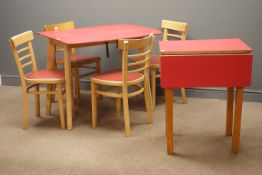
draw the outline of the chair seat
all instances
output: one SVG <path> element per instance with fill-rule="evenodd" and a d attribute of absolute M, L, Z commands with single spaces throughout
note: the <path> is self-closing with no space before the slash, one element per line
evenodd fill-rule
<path fill-rule="evenodd" d="M 31 82 L 46 83 L 57 83 L 64 82 L 65 79 L 64 74 L 62 71 L 56 70 L 36 70 L 38 71 L 33 71 L 25 75 L 25 79 L 27 82 Z"/>
<path fill-rule="evenodd" d="M 160 56 L 158 55 L 153 55 L 155 56 L 151 56 L 149 61 L 150 65 L 159 65 L 160 63 Z"/>
<path fill-rule="evenodd" d="M 115 70 L 106 72 L 98 74 L 97 74 L 91 77 L 91 80 L 99 81 L 107 83 L 111 83 L 120 84 L 122 83 L 122 70 Z M 132 81 L 134 81 L 142 79 L 145 76 L 141 73 L 133 72 L 135 73 L 128 73 L 127 77 L 127 81 L 128 83 L 132 83 Z"/>
<path fill-rule="evenodd" d="M 78 55 L 75 55 L 71 56 L 71 63 L 74 64 L 83 64 L 95 62 L 101 59 L 99 58 L 101 57 L 95 56 L 88 56 Z M 56 58 L 57 63 L 64 64 L 64 58 Z"/>

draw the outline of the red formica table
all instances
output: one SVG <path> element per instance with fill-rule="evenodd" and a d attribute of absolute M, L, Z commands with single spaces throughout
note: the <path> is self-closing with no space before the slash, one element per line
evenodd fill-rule
<path fill-rule="evenodd" d="M 167 144 L 167 150 L 168 154 L 173 154 L 173 88 L 189 87 L 227 87 L 227 101 L 226 124 L 226 135 L 231 136 L 233 132 L 232 141 L 232 152 L 236 154 L 239 150 L 240 134 L 243 94 L 243 88 L 251 85 L 252 65 L 252 49 L 239 39 L 210 39 L 208 40 L 196 40 L 174 41 L 160 41 L 159 44 L 161 57 L 160 60 L 161 87 L 166 89 L 166 122 Z M 235 97 L 234 98 L 234 90 L 235 91 Z"/>
<path fill-rule="evenodd" d="M 75 29 L 71 30 L 56 31 L 42 32 L 36 33 L 43 36 L 48 39 L 48 69 L 54 69 L 55 50 L 55 46 L 58 45 L 64 48 L 64 54 L 65 60 L 64 67 L 65 75 L 66 83 L 65 81 L 66 87 L 66 99 L 67 121 L 67 129 L 72 129 L 73 125 L 72 117 L 74 113 L 74 100 L 72 91 L 71 66 L 70 58 L 71 52 L 70 53 L 71 48 L 83 47 L 102 44 L 109 43 L 116 43 L 119 39 L 130 38 L 137 38 L 146 36 L 152 33 L 154 34 L 158 34 L 162 33 L 159 30 L 135 25 L 127 24 L 115 24 L 111 25 L 108 25 Z M 47 101 L 51 100 L 49 97 Z M 46 105 L 50 104 L 48 101 Z"/>

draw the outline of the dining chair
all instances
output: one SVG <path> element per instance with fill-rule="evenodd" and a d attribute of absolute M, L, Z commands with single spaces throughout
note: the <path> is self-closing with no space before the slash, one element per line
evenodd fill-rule
<path fill-rule="evenodd" d="M 78 107 L 80 107 L 80 78 L 89 76 L 100 72 L 100 57 L 98 56 L 84 55 L 80 55 L 76 54 L 76 50 L 74 47 L 71 51 L 72 55 L 70 59 L 71 61 L 71 66 L 73 71 L 74 83 L 74 90 L 77 101 Z M 75 28 L 75 24 L 74 21 L 69 21 L 67 22 L 55 24 L 48 24 L 44 25 L 44 31 L 49 31 L 66 30 L 70 30 Z M 64 58 L 62 57 L 58 57 L 54 60 L 56 60 L 55 65 L 58 64 L 63 65 L 64 63 Z M 80 75 L 80 68 L 84 68 L 88 69 L 88 72 L 82 73 Z M 56 47 L 56 52 L 63 52 L 63 48 L 59 47 Z M 90 66 L 90 64 L 95 64 L 95 66 Z"/>
<path fill-rule="evenodd" d="M 63 97 L 64 90 L 62 90 L 62 85 L 65 80 L 64 73 L 58 70 L 38 70 L 36 65 L 35 56 L 32 44 L 33 39 L 34 40 L 33 31 L 27 31 L 17 35 L 10 38 L 9 42 L 11 47 L 12 52 L 16 62 L 21 81 L 22 92 L 23 98 L 23 128 L 26 129 L 28 128 L 28 94 L 35 94 L 35 115 L 40 118 L 40 94 L 57 94 L 59 107 L 61 128 L 65 130 L 65 122 L 63 104 Z M 40 85 L 56 85 L 56 90 L 50 91 L 44 91 L 40 90 Z"/>
<path fill-rule="evenodd" d="M 186 37 L 188 29 L 188 24 L 183 22 L 172 21 L 168 20 L 162 20 L 162 22 L 161 26 L 163 30 L 163 40 L 168 40 L 169 37 L 171 37 L 182 40 L 186 40 Z M 151 84 L 152 96 L 153 106 L 152 104 L 153 110 L 155 109 L 156 101 L 156 78 L 160 78 L 160 74 L 156 72 L 159 70 L 160 62 L 160 57 L 159 55 L 155 55 L 150 58 L 150 64 Z M 186 93 L 185 88 L 181 88 L 182 101 L 185 105 L 187 102 Z"/>
<path fill-rule="evenodd" d="M 153 44 L 154 39 L 154 35 L 152 33 L 151 35 L 141 39 L 122 39 L 118 41 L 118 47 L 121 51 L 122 55 L 122 70 L 115 70 L 98 74 L 91 77 L 91 87 L 92 109 L 92 125 L 95 129 L 97 125 L 97 95 L 99 95 L 116 98 L 117 110 L 119 110 L 121 103 L 121 98 L 123 101 L 123 109 L 125 128 L 125 132 L 126 136 L 131 136 L 130 120 L 129 115 L 129 109 L 128 98 L 138 95 L 144 92 L 144 96 L 145 100 L 147 115 L 147 119 L 149 123 L 153 123 L 151 97 L 149 81 L 149 59 L 151 55 Z M 109 91 L 109 87 L 113 87 L 114 90 Z M 104 85 L 107 88 L 103 88 Z"/>

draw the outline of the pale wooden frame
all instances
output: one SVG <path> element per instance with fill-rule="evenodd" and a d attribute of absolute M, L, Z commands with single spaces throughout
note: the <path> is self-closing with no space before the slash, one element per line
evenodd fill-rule
<path fill-rule="evenodd" d="M 98 56 L 96 57 L 93 58 L 95 59 L 83 61 L 81 64 L 75 64 L 71 63 L 72 73 L 73 71 L 74 83 L 74 91 L 76 96 L 77 102 L 78 107 L 80 107 L 80 78 L 85 77 L 99 73 L 100 73 L 101 69 L 100 57 Z M 49 31 L 68 30 L 75 29 L 75 25 L 74 21 L 69 21 L 65 22 L 56 24 L 48 24 L 44 25 L 44 31 Z M 93 70 L 93 71 L 89 72 L 91 71 L 85 72 L 80 74 L 80 68 L 85 68 Z M 59 45 L 55 47 L 56 52 L 64 52 L 64 51 L 63 47 L 59 47 Z M 72 56 L 76 55 L 76 48 L 71 48 L 71 54 Z M 56 64 L 64 65 L 64 62 L 58 61 L 55 58 L 55 66 L 56 68 Z M 87 65 L 95 63 L 95 66 L 87 66 Z M 50 109 L 46 109 L 49 110 L 50 112 Z"/>
<path fill-rule="evenodd" d="M 32 44 L 32 40 L 34 40 L 33 32 L 32 31 L 29 31 L 22 33 L 10 38 L 9 42 L 10 44 L 11 49 L 16 62 L 21 81 L 22 92 L 23 98 L 23 128 L 26 129 L 28 128 L 28 99 L 27 94 L 35 94 L 35 115 L 40 118 L 40 94 L 55 94 L 55 92 L 58 96 L 59 107 L 60 115 L 60 120 L 61 128 L 65 130 L 65 122 L 63 104 L 63 100 L 62 96 L 63 94 L 62 87 L 62 83 L 64 83 L 64 79 L 59 80 L 47 79 L 43 81 L 44 80 L 33 80 L 27 79 L 24 72 L 24 68 L 30 66 L 32 71 L 37 71 L 37 67 L 35 59 L 35 56 Z M 41 84 L 50 84 L 55 85 L 57 86 L 56 90 L 54 90 L 40 91 L 39 85 L 43 85 Z M 25 55 L 20 57 L 19 54 L 27 52 L 29 53 Z M 31 90 L 34 86 L 35 90 L 33 91 Z M 22 48 L 20 49 L 17 48 L 21 46 Z M 22 63 L 22 61 L 26 62 L 27 63 Z"/>
<path fill-rule="evenodd" d="M 162 20 L 161 22 L 161 26 L 163 30 L 163 40 L 168 40 L 168 37 L 173 37 L 182 40 L 186 40 L 187 33 L 188 29 L 188 24 L 183 22 L 174 21 L 166 20 Z M 160 78 L 160 74 L 157 74 L 157 70 L 159 70 L 159 64 L 150 64 L 151 83 L 152 97 L 153 110 L 155 109 L 156 101 L 156 78 Z M 185 88 L 181 88 L 182 101 L 185 105 L 187 102 L 186 93 Z M 174 34 L 169 32 L 169 31 L 173 31 L 171 30 L 176 31 L 181 33 L 179 34 Z"/>
<path fill-rule="evenodd" d="M 136 96 L 144 92 L 147 114 L 147 118 L 149 123 L 153 123 L 152 108 L 152 104 L 150 87 L 149 78 L 149 59 L 151 55 L 152 51 L 154 36 L 152 33 L 150 36 L 140 39 L 125 39 L 119 40 L 118 45 L 119 49 L 121 49 L 122 53 L 122 81 L 118 82 L 110 81 L 104 81 L 100 79 L 96 79 L 96 77 L 91 77 L 91 85 L 92 107 L 92 125 L 95 129 L 97 125 L 97 95 L 100 95 L 117 98 L 116 103 L 117 113 L 119 113 L 121 109 L 121 103 L 120 99 L 123 98 L 123 108 L 125 127 L 125 132 L 126 136 L 131 136 L 130 120 L 129 116 L 129 112 L 128 97 Z M 131 72 L 142 72 L 142 77 L 132 81 L 127 81 L 127 75 Z M 112 86 L 116 88 L 116 92 L 108 92 L 105 90 L 98 89 L 98 85 Z M 128 92 L 128 87 L 136 85 L 136 91 L 131 93 Z M 140 53 L 130 54 L 129 53 L 130 50 L 138 50 Z M 130 57 L 133 61 L 131 64 L 129 61 Z M 130 67 L 134 67 L 132 71 L 129 70 Z M 142 82 L 145 85 L 141 85 Z"/>

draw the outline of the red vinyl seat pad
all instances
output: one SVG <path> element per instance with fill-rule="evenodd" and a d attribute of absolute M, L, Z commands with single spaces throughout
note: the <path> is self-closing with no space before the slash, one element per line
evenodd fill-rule
<path fill-rule="evenodd" d="M 91 77 L 93 79 L 97 80 L 110 81 L 118 83 L 118 82 L 121 83 L 122 81 L 122 71 L 120 70 L 115 70 L 111 71 L 103 73 L 98 74 Z M 127 81 L 131 81 L 136 80 L 144 76 L 142 75 L 144 74 L 133 72 L 135 73 L 128 73 L 127 77 Z"/>
<path fill-rule="evenodd" d="M 62 71 L 56 70 L 36 70 L 38 71 L 33 71 L 25 75 L 25 79 L 27 80 L 34 81 L 32 80 L 41 81 L 59 81 L 64 79 L 64 73 Z"/>

